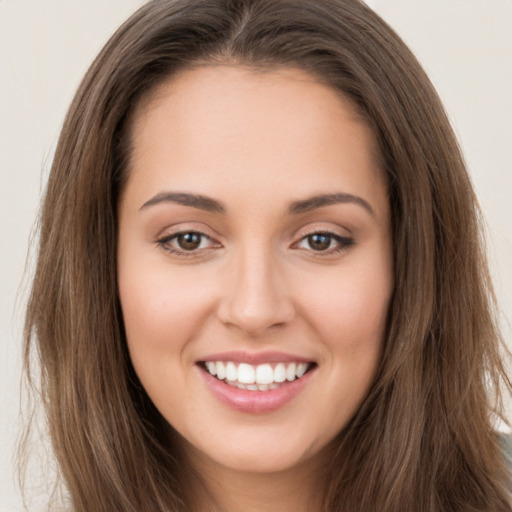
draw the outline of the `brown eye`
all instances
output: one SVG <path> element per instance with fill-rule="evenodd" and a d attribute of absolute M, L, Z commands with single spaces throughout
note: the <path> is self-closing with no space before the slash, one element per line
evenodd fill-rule
<path fill-rule="evenodd" d="M 191 253 L 191 255 L 197 253 L 202 250 L 206 249 L 219 247 L 219 244 L 203 233 L 196 231 L 184 231 L 171 235 L 167 235 L 157 241 L 157 244 L 167 251 L 177 254 Z"/>
<path fill-rule="evenodd" d="M 307 236 L 307 242 L 310 248 L 315 251 L 325 251 L 331 247 L 332 239 L 332 235 L 324 233 L 318 233 Z"/>
<path fill-rule="evenodd" d="M 315 252 L 324 255 L 332 255 L 344 251 L 354 244 L 354 240 L 351 238 L 338 235 L 334 233 L 326 232 L 316 232 L 305 236 L 294 245 L 295 248 Z"/>
<path fill-rule="evenodd" d="M 190 232 L 188 233 L 183 233 L 176 236 L 176 242 L 180 249 L 187 251 L 197 250 L 200 247 L 202 239 L 205 236 L 200 233 L 194 232 Z"/>

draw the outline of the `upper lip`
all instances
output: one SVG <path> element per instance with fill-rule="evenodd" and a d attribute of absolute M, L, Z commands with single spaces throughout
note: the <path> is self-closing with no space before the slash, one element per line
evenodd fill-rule
<path fill-rule="evenodd" d="M 249 352 L 237 350 L 238 351 L 229 351 L 212 354 L 210 354 L 198 360 L 198 362 L 221 361 L 229 361 L 239 363 L 245 363 L 255 365 L 267 363 L 291 362 L 308 363 L 314 362 L 313 360 L 300 356 L 288 353 L 274 351 L 256 352 Z"/>

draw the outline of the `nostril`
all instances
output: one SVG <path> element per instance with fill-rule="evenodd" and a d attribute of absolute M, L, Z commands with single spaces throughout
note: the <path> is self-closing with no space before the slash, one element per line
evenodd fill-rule
<path fill-rule="evenodd" d="M 269 329 L 273 329 L 287 325 L 292 321 L 295 315 L 293 305 L 283 302 L 279 304 L 277 301 L 245 302 L 234 300 L 227 302 L 218 310 L 218 318 L 224 325 L 238 328 L 253 337 L 257 337 L 266 333 Z"/>

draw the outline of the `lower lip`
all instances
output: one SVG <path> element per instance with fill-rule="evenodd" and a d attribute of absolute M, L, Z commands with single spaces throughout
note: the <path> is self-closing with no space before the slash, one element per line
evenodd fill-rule
<path fill-rule="evenodd" d="M 309 381 L 312 375 L 315 371 L 315 368 L 309 371 L 302 377 L 291 382 L 283 383 L 279 388 L 266 391 L 253 391 L 241 389 L 231 386 L 216 378 L 200 367 L 198 367 L 209 389 L 218 400 L 232 409 L 241 412 L 255 414 L 267 413 L 278 410 L 283 407 L 302 391 Z"/>

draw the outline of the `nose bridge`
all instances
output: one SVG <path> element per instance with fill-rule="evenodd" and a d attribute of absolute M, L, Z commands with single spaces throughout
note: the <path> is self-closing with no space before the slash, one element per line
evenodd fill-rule
<path fill-rule="evenodd" d="M 224 299 L 221 305 L 221 318 L 225 323 L 236 326 L 252 335 L 263 334 L 268 328 L 285 324 L 291 320 L 294 314 L 293 304 L 288 294 L 286 283 L 278 257 L 270 248 L 247 246 L 243 247 L 233 255 L 233 259 L 230 263 L 230 270 L 229 283 L 224 294 Z"/>

